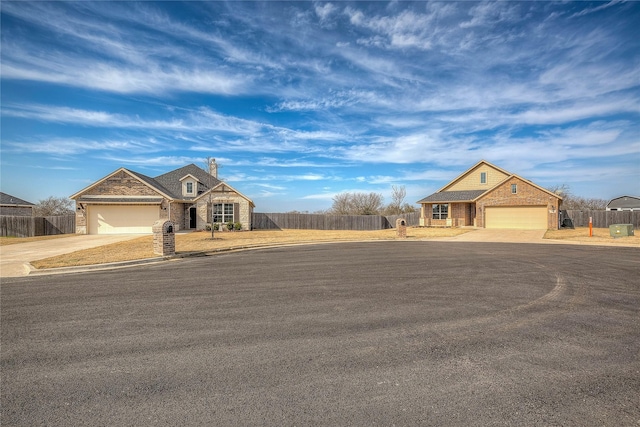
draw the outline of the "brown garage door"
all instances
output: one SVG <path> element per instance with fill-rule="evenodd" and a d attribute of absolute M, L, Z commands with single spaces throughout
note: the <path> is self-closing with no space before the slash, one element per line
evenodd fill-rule
<path fill-rule="evenodd" d="M 486 214 L 485 227 L 488 228 L 521 229 L 547 229 L 547 210 L 546 206 L 519 206 L 517 207 L 489 207 L 485 208 L 485 216 Z"/>
<path fill-rule="evenodd" d="M 89 205 L 88 210 L 89 230 L 89 234 L 143 234 L 152 233 L 152 227 L 155 221 L 159 219 L 159 205 Z"/>

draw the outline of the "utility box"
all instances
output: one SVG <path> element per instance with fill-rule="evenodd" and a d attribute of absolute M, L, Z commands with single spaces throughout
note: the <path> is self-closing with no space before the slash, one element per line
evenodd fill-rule
<path fill-rule="evenodd" d="M 406 231 L 407 227 L 407 223 L 405 219 L 400 218 L 396 220 L 396 233 L 397 237 L 402 238 L 406 238 L 407 236 Z"/>
<path fill-rule="evenodd" d="M 175 238 L 174 225 L 171 221 L 165 220 L 157 220 L 152 227 L 153 237 L 153 248 L 155 254 L 165 256 L 171 256 L 175 255 Z"/>
<path fill-rule="evenodd" d="M 610 231 L 610 235 L 615 238 L 622 237 L 634 236 L 634 229 L 633 224 L 613 224 L 609 226 Z"/>

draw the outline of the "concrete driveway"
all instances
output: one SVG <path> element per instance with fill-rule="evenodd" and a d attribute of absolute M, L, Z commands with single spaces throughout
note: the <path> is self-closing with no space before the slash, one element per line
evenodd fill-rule
<path fill-rule="evenodd" d="M 4 246 L 0 246 L 0 277 L 12 277 L 27 276 L 31 269 L 29 263 L 33 261 L 85 249 L 133 239 L 143 235 L 138 234 L 128 234 L 124 235 L 71 235 L 68 237 L 8 245 Z"/>

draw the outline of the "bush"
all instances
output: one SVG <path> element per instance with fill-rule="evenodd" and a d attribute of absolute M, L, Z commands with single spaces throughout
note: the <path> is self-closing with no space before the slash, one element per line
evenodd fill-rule
<path fill-rule="evenodd" d="M 226 226 L 229 231 L 233 231 L 234 227 L 234 223 L 231 221 L 229 221 L 226 225 Z"/>
<path fill-rule="evenodd" d="M 242 224 L 241 222 L 237 222 L 234 224 L 234 228 L 236 231 L 240 231 L 242 228 Z"/>
<path fill-rule="evenodd" d="M 211 231 L 212 224 L 208 223 L 205 226 L 206 231 Z"/>

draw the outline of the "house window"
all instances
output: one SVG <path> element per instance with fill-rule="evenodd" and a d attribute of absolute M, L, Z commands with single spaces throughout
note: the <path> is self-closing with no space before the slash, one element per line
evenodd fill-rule
<path fill-rule="evenodd" d="M 486 184 L 487 182 L 487 173 L 485 172 L 481 172 L 480 176 L 480 180 L 481 184 Z"/>
<path fill-rule="evenodd" d="M 213 223 L 223 223 L 234 222 L 234 205 L 231 203 L 221 203 L 213 205 Z"/>
<path fill-rule="evenodd" d="M 193 184 L 192 182 L 188 182 L 187 184 L 186 182 L 186 190 L 187 194 L 193 194 Z"/>
<path fill-rule="evenodd" d="M 517 194 L 517 184 L 511 184 L 511 193 L 513 194 Z"/>
<path fill-rule="evenodd" d="M 448 215 L 448 204 L 434 204 L 432 209 L 433 213 L 432 219 L 447 219 Z"/>

